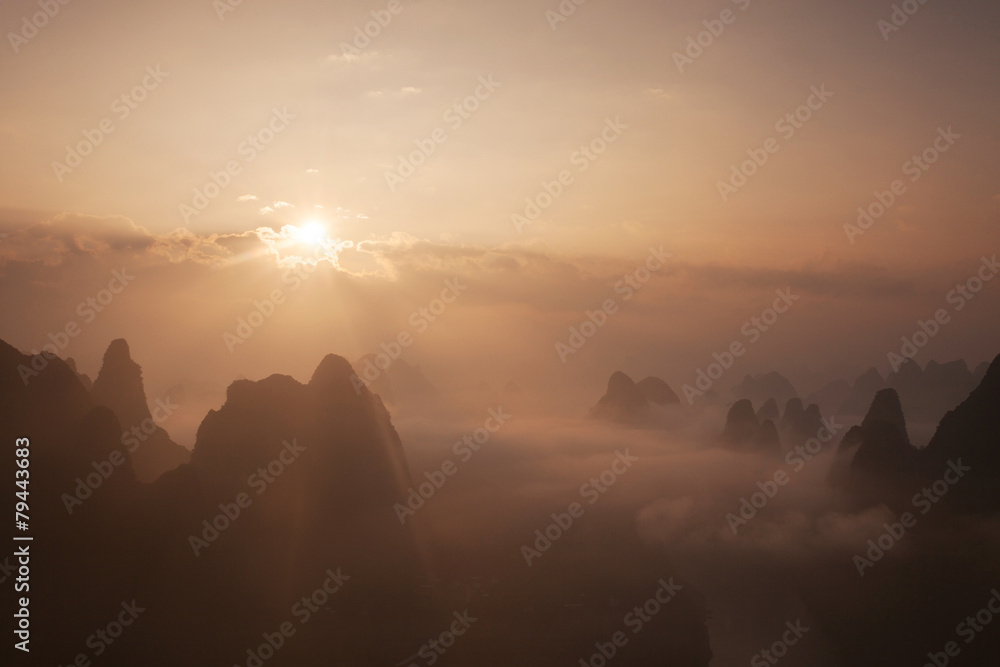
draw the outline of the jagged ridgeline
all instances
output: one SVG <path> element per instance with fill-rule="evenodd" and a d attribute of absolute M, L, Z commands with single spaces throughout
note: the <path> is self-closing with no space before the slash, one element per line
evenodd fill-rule
<path fill-rule="evenodd" d="M 283 374 L 231 383 L 222 407 L 205 415 L 189 457 L 155 421 L 169 405 L 147 403 L 140 368 L 123 339 L 110 345 L 94 383 L 58 357 L 40 362 L 0 341 L 0 439 L 31 438 L 32 518 L 37 555 L 32 560 L 32 607 L 43 611 L 32 624 L 32 660 L 40 664 L 72 664 L 80 655 L 112 665 L 230 665 L 397 664 L 467 609 L 480 619 L 447 657 L 455 663 L 489 666 L 560 664 L 592 644 L 595 632 L 622 624 L 622 609 L 608 602 L 614 594 L 641 601 L 655 593 L 650 584 L 675 574 L 661 551 L 641 542 L 630 522 L 614 521 L 595 534 L 582 532 L 534 568 L 526 567 L 519 553 L 521 532 L 508 530 L 511 542 L 484 547 L 470 560 L 467 549 L 437 542 L 409 522 L 402 526 L 393 509 L 413 486 L 402 443 L 381 398 L 358 383 L 354 368 L 343 358 L 328 354 L 305 383 Z M 641 666 L 650 655 L 673 657 L 678 664 L 707 667 L 711 656 L 703 604 L 689 584 L 659 614 L 656 628 L 637 637 L 616 663 Z M 644 382 L 640 391 L 651 406 L 670 399 L 670 390 L 658 382 Z M 120 638 L 94 634 L 127 611 L 133 622 Z M 1 458 L 0 477 L 13 480 L 12 457 Z M 296 631 L 275 650 L 282 626 Z M 141 443 L 129 452 L 132 437 Z"/>

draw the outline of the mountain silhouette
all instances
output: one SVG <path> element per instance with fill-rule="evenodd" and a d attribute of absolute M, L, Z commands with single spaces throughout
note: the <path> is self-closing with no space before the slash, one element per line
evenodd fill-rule
<path fill-rule="evenodd" d="M 989 366 L 981 382 L 962 403 L 945 415 L 927 447 L 921 451 L 922 466 L 925 479 L 938 479 L 948 466 L 949 461 L 960 461 L 971 469 L 948 494 L 948 503 L 966 510 L 981 512 L 995 512 L 1000 510 L 1000 355 Z"/>
<path fill-rule="evenodd" d="M 146 484 L 138 482 L 121 445 L 122 427 L 114 410 L 98 404 L 69 365 L 57 358 L 30 374 L 33 360 L 0 340 L 0 436 L 8 441 L 30 435 L 34 536 L 45 548 L 32 555 L 32 606 L 38 609 L 73 609 L 72 615 L 33 614 L 32 664 L 66 664 L 84 649 L 86 639 L 129 605 L 142 610 L 139 619 L 109 651 L 108 664 L 134 665 L 229 664 L 243 665 L 394 664 L 446 628 L 464 608 L 485 619 L 448 654 L 453 663 L 492 666 L 510 664 L 510 636 L 519 638 L 518 654 L 537 656 L 536 664 L 559 664 L 590 643 L 593 628 L 580 626 L 582 618 L 611 627 L 621 622 L 620 607 L 608 604 L 608 590 L 640 601 L 651 594 L 651 582 L 672 576 L 662 552 L 641 541 L 632 527 L 598 509 L 588 519 L 604 539 L 576 530 L 532 569 L 518 555 L 522 531 L 510 531 L 510 541 L 470 555 L 462 546 L 450 554 L 418 545 L 413 524 L 402 525 L 393 507 L 413 501 L 413 487 L 430 479 L 411 480 L 401 441 L 379 396 L 354 385 L 355 371 L 343 357 L 326 355 L 307 383 L 285 375 L 232 382 L 221 407 L 208 413 L 200 426 L 191 459 Z M 636 657 L 621 656 L 621 665 L 644 665 L 642 655 L 672 656 L 693 667 L 707 667 L 711 655 L 703 605 L 686 581 L 683 591 L 657 616 L 657 630 L 635 638 Z M 136 393 L 138 372 L 122 342 L 114 344 L 95 394 L 107 401 L 128 377 L 133 391 L 117 396 L 124 414 L 144 414 Z M 297 631 L 308 603 L 313 620 L 285 641 L 272 661 L 251 655 L 286 621 Z M 14 456 L 0 457 L 0 475 L 14 479 Z M 342 573 L 343 592 L 315 593 Z M 607 591 L 582 592 L 599 577 L 606 577 Z M 64 503 L 84 483 L 83 501 Z M 607 562 L 627 565 L 607 575 Z M 429 573 L 438 568 L 449 580 L 441 581 Z M 464 573 L 479 570 L 489 578 Z"/>
<path fill-rule="evenodd" d="M 327 355 L 306 385 L 288 376 L 274 375 L 259 381 L 239 380 L 230 385 L 225 404 L 218 410 L 210 411 L 200 426 L 191 461 L 207 494 L 224 496 L 245 487 L 248 474 L 280 457 L 288 442 L 295 440 L 308 451 L 308 463 L 297 472 L 297 488 L 285 487 L 297 499 L 325 509 L 346 507 L 359 508 L 391 506 L 410 483 L 401 443 L 381 399 L 366 390 L 357 392 L 351 382 L 354 372 L 348 361 L 336 355 Z"/>
<path fill-rule="evenodd" d="M 680 404 L 680 399 L 664 380 L 656 377 L 648 377 L 637 383 L 622 371 L 615 371 L 609 379 L 606 392 L 588 414 L 592 417 L 635 426 L 650 426 L 663 425 L 664 411 Z"/>
<path fill-rule="evenodd" d="M 93 383 L 89 376 L 85 374 L 79 373 L 75 359 L 71 358 L 65 358 L 65 363 L 76 373 L 82 384 L 87 391 L 92 391 Z"/>
<path fill-rule="evenodd" d="M 991 364 L 987 360 L 978 365 L 973 372 L 973 385 L 977 387 L 979 386 L 986 375 Z"/>
<path fill-rule="evenodd" d="M 881 502 L 894 503 L 907 494 L 919 489 L 918 457 L 920 452 L 910 442 L 903 410 L 898 394 L 893 388 L 878 391 L 861 425 L 851 428 L 841 441 L 829 477 L 832 482 L 846 488 L 854 499 L 865 505 Z"/>
<path fill-rule="evenodd" d="M 759 422 L 751 402 L 747 399 L 741 399 L 733 404 L 727 413 L 726 422 L 722 436 L 723 440 L 727 445 L 741 449 L 758 450 L 773 453 L 780 453 L 782 448 L 777 429 L 773 421 L 769 419 Z"/>
<path fill-rule="evenodd" d="M 111 409 L 117 417 L 123 431 L 123 440 L 137 478 L 140 482 L 152 482 L 164 472 L 173 469 L 189 460 L 191 454 L 188 450 L 172 441 L 167 433 L 159 424 L 168 418 L 178 408 L 168 400 L 158 399 L 155 409 L 157 419 L 150 412 L 144 388 L 141 367 L 132 360 L 128 343 L 123 339 L 115 339 L 107 348 L 100 371 L 91 391 L 95 403 Z"/>
<path fill-rule="evenodd" d="M 861 425 L 862 441 L 852 461 L 852 468 L 856 473 L 880 479 L 891 480 L 900 476 L 908 477 L 912 475 L 916 460 L 917 451 L 910 443 L 901 403 L 895 389 L 884 389 L 877 393 Z"/>
<path fill-rule="evenodd" d="M 777 402 L 775 398 L 768 398 L 757 412 L 756 415 L 758 421 L 770 420 L 777 423 L 780 418 L 780 414 Z"/>
<path fill-rule="evenodd" d="M 972 372 L 963 360 L 941 364 L 932 360 L 922 369 L 916 362 L 908 360 L 895 372 L 890 374 L 887 380 L 889 386 L 896 390 L 911 422 L 927 422 L 935 424 L 949 411 L 963 401 L 978 384 Z"/>
<path fill-rule="evenodd" d="M 787 449 L 804 443 L 811 438 L 816 437 L 823 425 L 819 406 L 813 403 L 804 408 L 802 399 L 792 398 L 786 404 L 779 425 L 779 433 Z"/>
<path fill-rule="evenodd" d="M 963 360 L 942 363 L 930 360 L 924 368 L 914 361 L 908 359 L 884 379 L 875 368 L 870 368 L 855 381 L 847 395 L 840 401 L 837 415 L 864 415 L 878 391 L 891 387 L 896 391 L 910 422 L 938 423 L 945 413 L 959 404 L 978 385 L 985 373 L 986 365 L 980 365 L 973 373 Z M 831 383 L 815 395 L 817 402 L 834 401 L 842 391 L 842 385 Z"/>
<path fill-rule="evenodd" d="M 680 398 L 669 386 L 666 382 L 659 378 L 655 377 L 647 377 L 636 384 L 637 388 L 648 401 L 656 405 L 661 405 L 680 404 Z"/>
<path fill-rule="evenodd" d="M 287 590 L 312 590 L 323 572 L 342 566 L 344 571 L 367 581 L 342 600 L 345 618 L 329 636 L 303 641 L 299 650 L 332 653 L 384 609 L 419 616 L 412 607 L 420 561 L 408 528 L 401 526 L 392 510 L 393 503 L 402 502 L 410 482 L 399 439 L 380 400 L 366 390 L 354 391 L 352 367 L 341 357 L 327 356 L 306 385 L 282 375 L 259 381 L 238 381 L 229 387 L 226 403 L 202 422 L 192 460 L 162 474 L 151 484 L 140 484 L 122 445 L 123 430 L 116 412 L 95 400 L 113 404 L 130 418 L 146 415 L 139 371 L 122 340 L 111 345 L 92 397 L 70 365 L 56 357 L 31 374 L 33 358 L 0 341 L 0 437 L 10 440 L 30 435 L 34 536 L 47 547 L 32 558 L 32 604 L 42 608 L 74 607 L 72 618 L 32 621 L 40 645 L 31 644 L 35 659 L 52 663 L 75 655 L 94 628 L 107 626 L 109 611 L 134 598 L 157 619 L 130 631 L 136 638 L 116 650 L 117 664 L 192 664 L 192 658 L 227 664 L 261 634 L 252 628 L 289 609 Z M 400 629 L 400 644 L 384 649 L 387 661 L 427 633 L 418 622 Z M 0 473 L 13 480 L 13 456 L 0 458 Z M 157 639 L 165 626 L 179 631 L 169 644 Z M 248 501 L 236 515 L 239 497 Z M 196 553 L 191 540 L 201 540 Z"/>
<path fill-rule="evenodd" d="M 864 415 L 871 404 L 877 392 L 887 387 L 885 380 L 875 367 L 869 369 L 855 380 L 851 387 L 850 394 L 838 410 L 838 414 L 847 415 Z"/>

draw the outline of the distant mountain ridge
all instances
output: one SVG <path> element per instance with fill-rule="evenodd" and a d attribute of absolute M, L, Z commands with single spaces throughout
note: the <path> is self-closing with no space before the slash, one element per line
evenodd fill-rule
<path fill-rule="evenodd" d="M 895 389 L 911 422 L 938 423 L 947 411 L 958 405 L 979 384 L 986 373 L 989 363 L 984 362 L 971 371 L 964 360 L 941 363 L 931 360 L 923 368 L 914 361 L 909 360 L 896 371 L 883 378 L 876 368 L 870 368 L 851 384 L 842 379 L 831 382 L 809 396 L 806 401 L 819 403 L 825 410 L 832 410 L 843 416 L 863 416 L 879 391 L 889 388 Z"/>
<path fill-rule="evenodd" d="M 635 426 L 654 426 L 662 416 L 662 411 L 680 405 L 680 398 L 663 379 L 650 376 L 637 383 L 630 377 L 621 371 L 616 371 L 610 376 L 605 393 L 588 412 L 589 417 Z"/>
<path fill-rule="evenodd" d="M 947 492 L 944 503 L 967 511 L 1000 512 L 1000 355 L 989 366 L 980 383 L 962 402 L 944 416 L 928 446 L 919 450 L 910 443 L 904 409 L 899 393 L 893 388 L 881 389 L 875 396 L 861 425 L 850 429 L 838 448 L 838 459 L 831 471 L 831 481 L 852 490 L 857 497 L 872 501 L 890 499 L 897 492 L 904 495 L 936 481 L 952 464 L 968 466 L 968 475 Z M 956 364 L 931 367 L 931 377 L 952 376 L 964 380 L 968 369 Z M 915 369 L 909 369 L 903 377 L 914 374 Z"/>

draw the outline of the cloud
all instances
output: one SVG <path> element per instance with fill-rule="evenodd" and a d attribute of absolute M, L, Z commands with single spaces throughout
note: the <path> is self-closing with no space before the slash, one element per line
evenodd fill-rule
<path fill-rule="evenodd" d="M 190 262 L 201 264 L 225 264 L 245 253 L 252 253 L 257 243 L 253 233 L 231 234 L 218 234 L 207 236 L 199 236 L 184 228 L 178 228 L 169 233 L 156 238 L 156 242 L 152 248 L 153 252 L 164 256 L 174 263 Z"/>
<path fill-rule="evenodd" d="M 326 237 L 305 239 L 300 229 L 292 225 L 287 225 L 278 230 L 267 227 L 259 227 L 253 232 L 265 247 L 268 254 L 272 255 L 280 266 L 293 266 L 299 264 L 315 265 L 321 262 L 328 262 L 339 269 L 339 255 L 346 249 L 354 247 L 354 242 Z"/>
<path fill-rule="evenodd" d="M 142 252 L 155 245 L 155 237 L 125 217 L 101 217 L 70 213 L 62 213 L 50 219 L 30 224 L 24 228 L 9 232 L 0 248 L 0 262 L 18 261 L 31 262 L 42 262 L 48 265 L 60 264 L 68 255 L 88 255 L 93 256 L 123 252 Z"/>
<path fill-rule="evenodd" d="M 394 91 L 378 90 L 370 90 L 365 93 L 369 98 L 380 98 L 388 96 L 396 98 L 420 94 L 423 90 L 417 87 L 407 86 Z"/>
<path fill-rule="evenodd" d="M 376 50 L 372 49 L 363 51 L 359 53 L 349 53 L 331 54 L 326 57 L 326 62 L 332 64 L 360 64 L 375 61 L 382 58 L 383 54 Z"/>
<path fill-rule="evenodd" d="M 423 239 L 401 232 L 354 241 L 325 239 L 320 246 L 330 255 L 322 260 L 340 266 L 338 256 L 347 249 L 360 264 L 392 280 L 425 275 L 461 275 L 485 284 L 484 292 L 501 303 L 511 302 L 576 308 L 575 301 L 588 308 L 596 295 L 603 295 L 625 274 L 634 270 L 643 257 L 619 258 L 556 252 L 533 243 L 490 246 Z M 273 256 L 282 266 L 294 261 L 314 262 L 315 247 L 305 248 L 286 231 L 295 227 L 263 226 L 242 232 L 202 234 L 182 228 L 157 236 L 125 217 L 103 217 L 64 213 L 10 232 L 0 245 L 0 262 L 42 262 L 56 265 L 69 255 L 148 257 L 148 261 L 189 262 L 215 264 L 242 262 L 248 257 Z M 808 265 L 779 268 L 717 263 L 694 263 L 675 259 L 656 273 L 640 299 L 667 298 L 672 294 L 772 292 L 776 288 L 789 286 L 801 293 L 830 298 L 863 298 L 868 301 L 937 292 L 934 281 L 924 284 L 911 277 L 886 268 L 859 262 L 836 262 L 824 257 Z M 290 202 L 278 201 L 260 209 L 262 215 L 295 208 Z M 338 207 L 337 217 L 354 219 L 360 215 Z"/>
<path fill-rule="evenodd" d="M 645 94 L 657 99 L 668 100 L 674 100 L 674 94 L 670 92 L 660 88 L 649 88 L 644 91 Z"/>

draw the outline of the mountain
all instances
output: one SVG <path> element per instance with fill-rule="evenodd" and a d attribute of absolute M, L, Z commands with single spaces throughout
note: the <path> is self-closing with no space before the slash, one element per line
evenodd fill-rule
<path fill-rule="evenodd" d="M 149 394 L 176 405 L 178 409 L 170 416 L 169 423 L 171 439 L 190 450 L 194 446 L 197 430 L 202 419 L 209 410 L 218 408 L 225 402 L 226 386 L 221 383 L 180 378 L 174 378 L 170 381 L 163 383 Z"/>
<path fill-rule="evenodd" d="M 130 462 L 124 454 L 120 441 L 121 431 L 114 413 L 109 409 L 97 406 L 72 365 L 58 358 L 31 357 L 0 340 L 0 431 L 7 442 L 13 442 L 17 438 L 31 436 L 31 465 L 33 498 L 31 508 L 41 513 L 53 512 L 59 520 L 67 518 L 78 503 L 73 503 L 67 508 L 62 496 L 80 486 L 90 505 L 100 505 L 110 496 L 117 496 L 118 489 L 134 486 L 135 476 Z M 6 472 L 13 463 L 13 457 L 0 457 L 0 469 Z M 98 480 L 87 486 L 99 486 L 104 493 L 96 494 L 82 482 Z M 95 470 L 95 464 L 103 472 L 96 478 L 87 477 Z M 105 464 L 114 454 L 115 463 L 108 469 Z M 12 470 L 8 478 L 15 479 Z M 90 501 L 91 495 L 99 497 Z"/>
<path fill-rule="evenodd" d="M 941 364 L 931 360 L 923 369 L 915 362 L 909 360 L 887 378 L 888 385 L 896 390 L 911 422 L 927 422 L 937 424 L 947 411 L 952 409 L 962 402 L 977 385 L 974 375 L 963 360 Z"/>
<path fill-rule="evenodd" d="M 911 423 L 921 422 L 935 424 L 950 410 L 966 398 L 985 373 L 984 366 L 977 367 L 976 372 L 970 371 L 966 363 L 961 360 L 945 363 L 931 361 L 923 368 L 913 360 L 908 360 L 884 379 L 875 368 L 871 368 L 856 380 L 848 395 L 840 404 L 838 415 L 863 415 L 878 391 L 890 387 L 896 391 Z"/>
<path fill-rule="evenodd" d="M 748 375 L 737 385 L 732 390 L 732 394 L 739 399 L 747 399 L 756 404 L 764 403 L 768 398 L 773 398 L 780 404 L 798 396 L 797 392 L 789 381 L 783 376 L 775 371 L 764 374 Z"/>
<path fill-rule="evenodd" d="M 788 448 L 803 444 L 809 439 L 816 437 L 823 425 L 819 406 L 814 403 L 805 408 L 801 399 L 793 398 L 786 403 L 778 428 L 782 440 Z"/>
<path fill-rule="evenodd" d="M 758 421 L 770 420 L 776 422 L 780 419 L 780 414 L 777 402 L 774 398 L 768 398 L 766 402 L 761 407 L 756 414 Z"/>
<path fill-rule="evenodd" d="M 144 388 L 141 367 L 132 360 L 127 342 L 123 338 L 112 341 L 105 353 L 101 369 L 90 391 L 95 403 L 111 409 L 117 417 L 123 432 L 122 442 L 131 460 L 137 479 L 142 482 L 151 482 L 162 474 L 188 461 L 190 454 L 188 450 L 172 441 L 167 433 L 159 424 L 168 418 L 177 407 L 168 400 L 158 400 L 155 407 L 156 419 L 150 411 Z"/>
<path fill-rule="evenodd" d="M 609 379 L 606 391 L 597 404 L 590 409 L 588 415 L 592 417 L 635 426 L 650 426 L 661 424 L 664 416 L 663 409 L 680 405 L 680 400 L 676 393 L 660 378 L 648 377 L 636 384 L 627 374 L 616 370 Z"/>
<path fill-rule="evenodd" d="M 366 390 L 356 391 L 351 381 L 354 371 L 344 358 L 330 354 L 324 358 L 306 385 L 288 376 L 274 375 L 259 381 L 239 380 L 229 386 L 225 405 L 208 413 L 199 429 L 191 462 L 206 493 L 223 497 L 246 487 L 248 475 L 276 460 L 295 442 L 307 464 L 297 467 L 295 488 L 285 484 L 292 506 L 306 502 L 325 511 L 334 508 L 391 507 L 410 483 L 402 444 L 380 399 Z M 324 520 L 321 510 L 315 520 Z"/>
<path fill-rule="evenodd" d="M 399 438 L 381 401 L 365 389 L 356 392 L 350 380 L 355 373 L 343 358 L 327 356 L 306 385 L 284 376 L 231 384 L 225 404 L 204 419 L 191 461 L 166 472 L 149 484 L 139 483 L 123 447 L 120 419 L 109 403 L 131 419 L 147 414 L 142 397 L 140 372 L 123 341 L 116 341 L 109 349 L 92 397 L 72 368 L 60 358 L 37 360 L 0 341 L 0 438 L 11 443 L 24 436 L 30 439 L 32 533 L 46 548 L 32 555 L 31 604 L 50 609 L 70 607 L 76 611 L 69 618 L 32 617 L 33 636 L 48 639 L 30 648 L 39 662 L 55 663 L 80 652 L 83 639 L 108 623 L 111 613 L 134 600 L 151 618 L 128 629 L 131 640 L 113 645 L 114 664 L 232 664 L 241 647 L 259 645 L 263 624 L 288 615 L 291 604 L 342 566 L 353 590 L 336 599 L 338 622 L 285 654 L 294 663 L 303 664 L 303 654 L 331 654 L 342 649 L 357 663 L 362 652 L 375 650 L 383 664 L 419 642 L 430 631 L 412 618 L 423 617 L 414 600 L 421 561 L 407 526 L 401 526 L 392 505 L 405 501 L 410 482 Z M 394 627 L 394 645 L 376 649 L 350 640 L 377 627 Z M 0 457 L 0 475 L 14 480 L 14 456 Z M 168 642 L 163 640 L 162 628 L 183 629 Z"/>
<path fill-rule="evenodd" d="M 942 418 L 932 439 L 925 449 L 918 450 L 911 445 L 902 400 L 894 388 L 883 389 L 876 394 L 862 424 L 851 429 L 841 441 L 830 475 L 831 481 L 852 491 L 854 496 L 868 502 L 889 502 L 893 497 L 906 499 L 921 488 L 929 488 L 949 476 L 954 478 L 956 468 L 964 468 L 959 478 L 949 481 L 946 496 L 941 503 L 963 511 L 992 512 L 1000 511 L 1000 355 L 989 366 L 980 383 L 961 403 Z M 944 386 L 930 395 L 937 397 L 953 395 L 971 374 L 964 363 L 930 364 L 924 370 L 914 364 L 898 375 L 897 383 L 911 388 L 921 386 L 927 375 Z"/>
<path fill-rule="evenodd" d="M 89 376 L 78 372 L 76 362 L 73 358 L 66 358 L 65 362 L 78 377 L 84 387 L 88 391 L 92 391 L 93 383 Z"/>
<path fill-rule="evenodd" d="M 846 489 L 851 497 L 865 505 L 883 502 L 894 504 L 920 488 L 919 461 L 920 452 L 910 442 L 904 413 L 898 394 L 893 388 L 878 391 L 860 426 L 852 427 L 841 441 L 829 474 L 831 482 Z"/>
<path fill-rule="evenodd" d="M 894 389 L 884 389 L 877 393 L 861 425 L 862 441 L 852 461 L 852 470 L 863 475 L 884 479 L 912 476 L 916 461 L 917 450 L 911 446 L 906 427 L 906 422 L 898 394 Z"/>
<path fill-rule="evenodd" d="M 780 453 L 782 449 L 777 429 L 773 421 L 769 419 L 759 422 L 751 402 L 746 399 L 741 399 L 733 404 L 727 414 L 725 427 L 722 436 L 723 441 L 730 446 L 741 449 L 757 450 L 775 453 Z"/>
<path fill-rule="evenodd" d="M 988 362 L 983 362 L 976 367 L 973 372 L 973 385 L 978 387 L 984 378 L 991 364 Z"/>
<path fill-rule="evenodd" d="M 680 398 L 669 386 L 666 382 L 659 378 L 655 377 L 646 377 L 635 385 L 646 398 L 649 402 L 658 405 L 680 404 Z"/>
<path fill-rule="evenodd" d="M 851 387 L 849 395 L 840 407 L 838 413 L 842 415 L 863 415 L 867 411 L 877 392 L 888 386 L 878 371 L 873 367 L 857 378 Z"/>
<path fill-rule="evenodd" d="M 32 549 L 31 605 L 37 609 L 73 609 L 73 614 L 31 614 L 33 664 L 81 663 L 100 650 L 113 665 L 229 665 L 394 664 L 462 618 L 483 619 L 448 652 L 451 663 L 489 666 L 509 665 L 512 636 L 529 664 L 565 664 L 592 641 L 594 627 L 614 627 L 621 622 L 621 606 L 609 604 L 609 595 L 641 601 L 653 593 L 652 583 L 675 576 L 663 552 L 641 540 L 631 523 L 593 512 L 594 536 L 577 529 L 532 568 L 516 555 L 531 524 L 484 529 L 485 540 L 446 542 L 432 518 L 401 522 L 398 508 L 447 503 L 447 498 L 428 500 L 438 483 L 431 471 L 411 481 L 401 441 L 380 398 L 364 387 L 354 388 L 355 371 L 342 357 L 327 355 L 306 383 L 284 375 L 232 382 L 221 407 L 206 414 L 190 460 L 147 484 L 139 484 L 121 447 L 119 417 L 109 408 L 97 405 L 72 368 L 60 359 L 39 361 L 0 341 L 0 440 L 30 437 Z M 657 630 L 629 641 L 639 656 L 670 656 L 680 664 L 706 667 L 711 657 L 704 607 L 695 588 L 686 581 L 657 615 Z M 115 367 L 129 368 L 125 347 L 116 343 L 98 392 L 139 410 L 135 394 L 118 396 Z M 131 608 L 140 620 L 99 644 L 96 637 Z M 14 480 L 15 456 L 0 457 L 0 476 Z"/>
<path fill-rule="evenodd" d="M 989 366 L 981 382 L 962 403 L 945 415 L 927 447 L 921 451 L 921 464 L 926 480 L 940 479 L 951 462 L 959 462 L 970 469 L 948 492 L 947 502 L 963 509 L 984 512 L 1000 511 L 1000 355 Z"/>
<path fill-rule="evenodd" d="M 643 420 L 646 416 L 649 401 L 644 393 L 629 376 L 620 371 L 616 371 L 610 376 L 605 393 L 590 411 L 591 416 L 616 421 L 629 423 Z"/>

